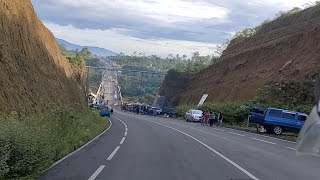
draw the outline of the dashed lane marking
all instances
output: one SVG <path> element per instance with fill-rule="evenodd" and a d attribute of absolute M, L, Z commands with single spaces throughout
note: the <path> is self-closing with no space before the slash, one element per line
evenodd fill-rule
<path fill-rule="evenodd" d="M 227 132 L 234 135 L 236 135 L 244 137 L 245 135 L 232 132 Z"/>
<path fill-rule="evenodd" d="M 105 165 L 101 165 L 94 173 L 88 180 L 95 180 L 96 178 L 101 172 L 105 167 Z"/>
<path fill-rule="evenodd" d="M 117 146 L 114 150 L 109 156 L 109 157 L 106 159 L 110 161 L 114 156 L 120 148 L 120 146 Z"/>
<path fill-rule="evenodd" d="M 121 141 L 120 140 L 120 144 L 123 144 L 124 140 L 125 142 L 126 137 L 123 137 Z"/>
<path fill-rule="evenodd" d="M 276 143 L 271 142 L 260 139 L 251 137 L 251 139 L 252 139 L 263 142 L 275 145 Z"/>

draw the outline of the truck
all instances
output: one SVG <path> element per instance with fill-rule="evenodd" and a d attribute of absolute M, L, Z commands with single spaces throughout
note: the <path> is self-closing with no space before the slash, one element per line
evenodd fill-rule
<path fill-rule="evenodd" d="M 273 108 L 269 108 L 264 111 L 263 118 L 262 117 L 262 111 L 257 111 L 250 113 L 251 117 L 249 115 L 249 121 L 258 124 L 260 128 L 261 126 L 266 129 L 267 133 L 273 133 L 277 135 L 281 135 L 284 131 L 299 132 L 302 128 L 304 124 L 308 117 L 308 115 L 304 113 L 293 111 L 286 110 L 282 109 Z"/>

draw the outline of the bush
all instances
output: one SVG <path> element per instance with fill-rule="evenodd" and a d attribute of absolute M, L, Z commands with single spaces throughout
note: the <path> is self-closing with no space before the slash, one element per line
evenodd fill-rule
<path fill-rule="evenodd" d="M 189 104 L 183 104 L 185 105 L 181 105 L 175 108 L 175 110 L 177 114 L 178 117 L 184 117 L 186 112 L 190 109 L 197 109 L 197 106 Z"/>
<path fill-rule="evenodd" d="M 0 118 L 0 179 L 34 179 L 53 163 L 72 151 L 76 149 L 94 137 L 105 129 L 108 125 L 107 119 L 100 118 L 97 113 L 90 112 L 84 113 L 67 112 L 60 109 L 54 109 L 48 114 L 41 117 L 29 118 L 25 118 L 21 119 L 16 117 L 4 118 Z"/>
<path fill-rule="evenodd" d="M 250 102 L 235 102 L 213 103 L 206 103 L 202 106 L 198 107 L 194 105 L 187 105 L 187 104 L 179 106 L 176 108 L 177 114 L 178 116 L 183 117 L 184 117 L 185 113 L 190 109 L 199 109 L 205 111 L 207 110 L 212 111 L 217 114 L 220 110 L 223 114 L 224 119 L 224 123 L 231 125 L 241 126 L 245 126 L 247 123 L 247 119 L 250 112 L 250 109 L 254 106 L 260 106 L 266 108 L 272 107 L 296 111 L 301 112 L 308 114 L 311 112 L 312 106 L 313 105 L 306 105 L 290 106 L 281 102 L 276 102 L 262 103 L 257 101 L 254 101 Z"/>
<path fill-rule="evenodd" d="M 207 110 L 212 111 L 217 114 L 217 113 L 221 111 L 223 115 L 224 119 L 224 122 L 230 124 L 240 124 L 244 122 L 246 122 L 251 106 L 251 104 L 246 102 L 226 102 L 224 103 L 207 103 L 201 106 L 200 109 L 204 111 L 205 111 Z"/>
<path fill-rule="evenodd" d="M 251 104 L 250 103 L 234 102 L 227 102 L 225 103 L 206 103 L 203 105 L 199 107 L 192 105 L 185 104 L 177 107 L 176 109 L 177 113 L 178 116 L 183 117 L 184 117 L 185 113 L 190 109 L 200 109 L 204 111 L 208 110 L 213 112 L 217 114 L 220 110 L 223 114 L 224 118 L 224 122 L 228 123 L 229 124 L 240 124 L 246 122 L 251 106 Z"/>

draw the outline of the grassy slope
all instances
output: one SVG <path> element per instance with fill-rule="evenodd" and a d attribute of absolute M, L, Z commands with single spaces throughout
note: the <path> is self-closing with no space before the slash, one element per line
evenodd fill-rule
<path fill-rule="evenodd" d="M 97 112 L 91 111 L 81 113 L 69 112 L 59 109 L 53 109 L 51 112 L 40 117 L 30 118 L 23 118 L 16 116 L 0 118 L 0 179 L 34 179 L 40 175 L 46 169 L 52 164 L 64 156 L 78 148 L 103 131 L 109 126 L 109 121 L 105 118 L 100 118 Z"/>

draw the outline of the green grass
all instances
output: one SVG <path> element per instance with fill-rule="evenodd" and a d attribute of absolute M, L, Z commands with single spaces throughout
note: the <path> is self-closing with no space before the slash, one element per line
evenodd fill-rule
<path fill-rule="evenodd" d="M 12 116 L 10 117 L 0 117 L 0 179 L 34 179 L 43 173 L 49 166 L 69 153 L 75 150 L 100 133 L 109 126 L 109 121 L 105 118 L 99 117 L 98 113 L 93 111 L 81 112 L 82 113 L 68 112 L 58 108 L 56 109 L 52 109 L 50 113 L 41 116 L 24 118 Z"/>

